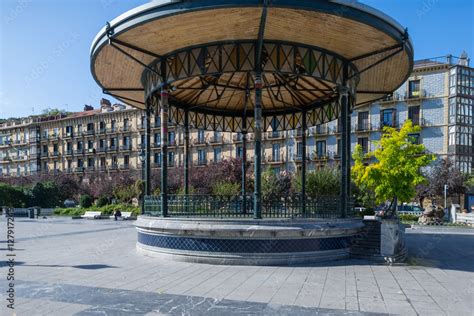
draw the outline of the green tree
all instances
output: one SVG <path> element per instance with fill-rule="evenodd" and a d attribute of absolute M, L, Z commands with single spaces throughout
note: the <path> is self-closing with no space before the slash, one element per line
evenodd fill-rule
<path fill-rule="evenodd" d="M 61 196 L 60 191 L 58 187 L 55 182 L 49 181 L 39 182 L 34 185 L 29 193 L 30 199 L 29 206 L 37 206 L 45 208 L 51 208 L 59 206 L 61 203 Z"/>
<path fill-rule="evenodd" d="M 326 166 L 320 169 L 309 172 L 306 176 L 306 194 L 313 198 L 317 198 L 326 196 L 338 196 L 340 193 L 340 182 L 341 174 L 339 169 L 330 166 Z M 296 183 L 295 184 L 298 190 L 301 191 L 302 184 L 301 179 L 301 175 L 298 175 L 295 179 Z"/>
<path fill-rule="evenodd" d="M 389 210 L 393 212 L 398 202 L 410 202 L 416 195 L 416 186 L 425 182 L 426 180 L 420 169 L 428 165 L 435 159 L 433 155 L 427 154 L 425 146 L 421 144 L 416 144 L 410 135 L 421 131 L 420 126 L 415 126 L 408 120 L 399 131 L 390 127 L 385 127 L 381 139 L 377 144 L 375 151 L 364 154 L 360 145 L 356 146 L 353 156 L 355 163 L 352 169 L 353 177 L 356 184 L 361 187 L 365 187 L 374 192 L 377 203 L 385 203 L 388 199 L 391 203 Z M 366 163 L 366 159 L 371 159 L 375 158 L 375 162 Z"/>

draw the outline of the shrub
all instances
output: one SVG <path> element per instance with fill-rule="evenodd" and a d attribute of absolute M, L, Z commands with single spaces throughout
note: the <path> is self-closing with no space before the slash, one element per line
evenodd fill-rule
<path fill-rule="evenodd" d="M 82 195 L 81 194 L 79 203 L 81 208 L 88 208 L 92 206 L 92 199 L 90 195 Z"/>
<path fill-rule="evenodd" d="M 49 181 L 44 182 L 39 182 L 35 184 L 29 193 L 30 197 L 29 206 L 39 206 L 45 208 L 49 208 L 56 207 L 61 205 L 60 196 L 60 191 L 58 187 L 55 182 Z"/>
<path fill-rule="evenodd" d="M 214 185 L 213 190 L 213 194 L 220 196 L 235 196 L 239 195 L 241 189 L 241 185 L 238 183 L 219 182 Z"/>
<path fill-rule="evenodd" d="M 21 188 L 16 186 L 12 186 L 7 184 L 0 183 L 0 206 L 17 207 L 22 207 L 26 206 L 27 202 L 27 197 Z"/>
<path fill-rule="evenodd" d="M 419 216 L 414 214 L 399 214 L 398 216 L 401 221 L 408 222 L 418 221 Z"/>
<path fill-rule="evenodd" d="M 95 204 L 97 207 L 101 207 L 105 206 L 109 204 L 109 199 L 107 197 L 103 196 L 102 196 L 97 199 Z"/>

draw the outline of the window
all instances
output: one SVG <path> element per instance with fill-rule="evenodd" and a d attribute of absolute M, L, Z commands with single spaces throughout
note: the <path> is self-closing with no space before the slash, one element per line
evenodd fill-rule
<path fill-rule="evenodd" d="M 413 106 L 408 108 L 408 119 L 411 120 L 414 125 L 420 125 L 420 106 Z"/>
<path fill-rule="evenodd" d="M 205 150 L 201 149 L 199 150 L 198 151 L 198 164 L 201 165 L 206 164 L 206 155 Z"/>
<path fill-rule="evenodd" d="M 322 157 L 326 156 L 326 141 L 317 141 L 316 144 L 316 151 L 318 158 L 322 158 Z"/>
<path fill-rule="evenodd" d="M 94 130 L 94 123 L 88 123 L 87 126 L 87 131 L 89 132 L 93 132 Z"/>
<path fill-rule="evenodd" d="M 155 117 L 155 127 L 161 127 L 161 120 L 159 116 L 157 114 Z"/>
<path fill-rule="evenodd" d="M 168 133 L 168 141 L 170 146 L 176 145 L 175 144 L 175 132 L 172 131 Z"/>
<path fill-rule="evenodd" d="M 161 134 L 157 133 L 155 133 L 154 136 L 154 142 L 156 146 L 160 146 L 161 144 Z"/>
<path fill-rule="evenodd" d="M 88 143 L 88 148 L 89 150 L 94 149 L 94 142 L 91 140 L 89 140 Z"/>
<path fill-rule="evenodd" d="M 140 123 L 140 128 L 142 129 L 146 128 L 145 123 L 146 123 L 145 116 L 141 116 Z"/>
<path fill-rule="evenodd" d="M 100 139 L 99 141 L 99 145 L 100 149 L 105 149 L 106 145 L 106 143 L 105 139 Z"/>
<path fill-rule="evenodd" d="M 117 145 L 117 140 L 114 136 L 114 138 L 110 138 L 110 145 L 111 149 L 115 149 Z"/>
<path fill-rule="evenodd" d="M 203 143 L 205 142 L 205 135 L 204 130 L 200 129 L 198 131 L 198 143 L 202 144 Z"/>
<path fill-rule="evenodd" d="M 47 145 L 43 145 L 43 150 L 41 151 L 45 154 L 48 153 L 48 149 Z"/>
<path fill-rule="evenodd" d="M 72 167 L 72 160 L 67 160 L 67 168 L 69 171 Z"/>
<path fill-rule="evenodd" d="M 124 157 L 124 165 L 127 169 L 129 165 L 129 157 L 130 156 L 126 155 Z"/>
<path fill-rule="evenodd" d="M 77 166 L 80 168 L 84 167 L 83 166 L 83 160 L 82 159 L 78 159 L 77 162 Z"/>
<path fill-rule="evenodd" d="M 128 136 L 124 136 L 122 140 L 123 145 L 125 149 L 128 149 L 130 145 L 130 137 Z"/>
<path fill-rule="evenodd" d="M 115 168 L 116 168 L 118 163 L 117 156 L 112 156 L 112 167 Z"/>
<path fill-rule="evenodd" d="M 280 156 L 280 144 L 273 144 L 272 147 L 272 161 L 276 162 L 280 161 L 281 157 Z"/>
<path fill-rule="evenodd" d="M 93 168 L 94 166 L 94 158 L 88 158 L 87 163 L 87 167 L 89 168 Z"/>
<path fill-rule="evenodd" d="M 106 163 L 106 161 L 105 157 L 101 157 L 100 160 L 100 165 L 101 167 L 105 167 Z"/>
<path fill-rule="evenodd" d="M 298 142 L 297 145 L 297 159 L 302 159 L 303 149 L 302 142 Z"/>
<path fill-rule="evenodd" d="M 361 137 L 363 138 L 358 138 L 358 143 L 362 148 L 362 152 L 364 153 L 368 153 L 368 138 L 366 137 Z"/>
<path fill-rule="evenodd" d="M 243 158 L 243 148 L 240 146 L 236 148 L 236 157 Z"/>
<path fill-rule="evenodd" d="M 48 138 L 49 136 L 49 129 L 45 128 L 43 131 L 43 136 L 44 138 Z"/>
<path fill-rule="evenodd" d="M 112 120 L 111 123 L 111 131 L 114 132 L 116 131 L 116 120 Z"/>
<path fill-rule="evenodd" d="M 409 98 L 413 98 L 421 96 L 420 95 L 420 80 L 411 80 L 413 81 L 409 81 Z"/>
<path fill-rule="evenodd" d="M 129 119 L 125 118 L 124 120 L 124 124 L 123 125 L 124 129 L 122 130 L 127 131 L 129 130 Z"/>
<path fill-rule="evenodd" d="M 82 141 L 78 141 L 77 144 L 77 150 L 79 151 L 83 150 L 83 142 Z"/>
<path fill-rule="evenodd" d="M 72 150 L 72 143 L 71 142 L 67 142 L 66 145 L 66 149 L 68 152 Z"/>
<path fill-rule="evenodd" d="M 66 126 L 66 136 L 68 137 L 72 137 L 73 135 L 73 127 L 71 126 Z"/>
<path fill-rule="evenodd" d="M 214 150 L 214 162 L 218 162 L 222 160 L 222 151 L 221 147 L 215 147 Z"/>
<path fill-rule="evenodd" d="M 77 126 L 77 130 L 79 135 L 82 135 L 83 129 L 82 124 L 78 124 Z"/>
<path fill-rule="evenodd" d="M 58 144 L 54 144 L 53 147 L 53 151 L 56 155 L 58 152 Z"/>
<path fill-rule="evenodd" d="M 358 112 L 358 124 L 357 129 L 360 131 L 365 131 L 369 130 L 369 112 L 367 111 L 363 111 L 365 112 Z"/>
<path fill-rule="evenodd" d="M 106 127 L 105 123 L 106 122 L 102 121 L 99 123 L 99 127 L 100 131 L 104 131 Z"/>
<path fill-rule="evenodd" d="M 173 152 L 168 152 L 168 165 L 171 167 L 173 167 L 175 163 L 175 153 Z"/>
<path fill-rule="evenodd" d="M 396 110 L 394 109 L 386 109 L 381 111 L 381 127 L 387 126 L 391 127 L 395 127 L 396 125 Z"/>
<path fill-rule="evenodd" d="M 154 161 L 155 165 L 160 166 L 161 166 L 161 153 L 155 153 L 154 156 Z"/>

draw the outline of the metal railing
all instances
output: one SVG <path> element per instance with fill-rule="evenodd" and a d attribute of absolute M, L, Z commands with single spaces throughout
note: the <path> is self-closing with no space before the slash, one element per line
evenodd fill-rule
<path fill-rule="evenodd" d="M 234 196 L 212 195 L 202 195 L 195 194 L 191 195 L 168 195 L 168 217 L 200 217 L 223 218 L 234 218 L 236 217 L 253 218 L 253 195 L 249 194 L 244 199 L 242 195 Z M 296 195 L 265 197 L 262 200 L 262 218 L 341 218 L 340 201 L 340 197 L 327 197 L 314 199 L 310 197 L 303 198 L 301 195 Z M 144 202 L 145 214 L 152 216 L 161 216 L 161 196 L 146 196 Z M 350 207 L 346 215 L 350 217 L 354 214 L 353 202 Z M 247 203 L 244 211 L 243 203 Z M 303 211 L 303 202 L 306 207 Z"/>

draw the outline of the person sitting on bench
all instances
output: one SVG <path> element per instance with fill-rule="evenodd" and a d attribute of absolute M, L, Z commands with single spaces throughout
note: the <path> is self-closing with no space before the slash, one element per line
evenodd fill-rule
<path fill-rule="evenodd" d="M 115 220 L 116 222 L 118 217 L 122 217 L 121 211 L 120 210 L 116 210 L 114 214 L 114 215 Z"/>

